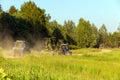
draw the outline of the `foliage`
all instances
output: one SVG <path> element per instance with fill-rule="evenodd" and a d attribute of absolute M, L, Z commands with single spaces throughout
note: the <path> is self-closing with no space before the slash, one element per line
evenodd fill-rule
<path fill-rule="evenodd" d="M 13 40 L 21 39 L 27 41 L 33 46 L 35 45 L 36 41 L 39 42 L 40 42 L 42 38 L 43 42 L 46 38 L 49 39 L 49 43 L 53 46 L 56 47 L 61 43 L 67 43 L 70 45 L 76 46 L 78 48 L 97 48 L 102 47 L 100 48 L 107 47 L 120 47 L 120 31 L 118 26 L 118 31 L 112 33 L 108 32 L 106 27 L 104 23 L 98 30 L 98 26 L 97 26 L 92 23 L 91 25 L 90 21 L 86 20 L 82 18 L 79 19 L 79 22 L 77 26 L 76 25 L 73 20 L 64 21 L 64 23 L 63 25 L 59 24 L 56 20 L 50 21 L 49 21 L 51 18 L 50 14 L 46 14 L 44 9 L 42 9 L 36 5 L 33 1 L 29 1 L 27 2 L 26 2 L 22 5 L 21 5 L 20 9 L 17 10 L 14 6 L 14 5 L 10 7 L 9 12 L 5 12 L 2 10 L 2 6 L 0 5 L 0 44 L 4 43 L 8 44 L 5 41 L 9 40 L 9 38 Z"/>
<path fill-rule="evenodd" d="M 0 3 L 0 12 L 2 12 L 3 11 Z"/>
<path fill-rule="evenodd" d="M 88 22 L 90 21 L 85 21 L 82 17 L 79 21 L 79 23 L 77 29 L 77 35 L 78 33 L 77 38 L 77 42 L 78 46 L 82 48 L 88 47 L 92 46 L 90 44 L 92 41 L 91 37 L 92 37 L 91 33 L 92 35 L 92 28 L 90 23 Z"/>
<path fill-rule="evenodd" d="M 101 28 L 99 29 L 99 33 L 100 45 L 102 47 L 106 47 L 107 45 L 108 37 L 108 33 L 105 25 L 103 24 Z"/>
<path fill-rule="evenodd" d="M 33 29 L 33 37 L 36 38 L 47 36 L 48 34 L 46 26 L 46 19 L 47 17 L 45 13 L 45 10 L 39 8 L 39 6 L 38 8 L 34 2 L 29 1 L 29 2 L 24 3 L 21 7 L 21 11 L 23 18 L 24 18 L 29 22 L 30 22 L 31 25 Z"/>
<path fill-rule="evenodd" d="M 26 39 L 28 41 L 30 37 L 28 36 L 31 34 L 29 30 L 31 30 L 27 27 L 30 26 L 28 22 L 27 22 L 23 19 L 15 17 L 7 13 L 5 13 L 3 12 L 0 16 L 0 20 L 1 26 L 0 27 L 1 31 L 0 29 L 1 34 L 0 35 L 1 35 L 1 39 L 4 40 L 5 40 L 6 36 L 8 40 L 9 39 L 8 36 L 10 36 L 13 40 L 20 39 Z"/>
<path fill-rule="evenodd" d="M 16 10 L 15 6 L 11 6 L 9 10 L 9 13 L 12 14 L 13 14 L 17 12 L 17 8 Z"/>
<path fill-rule="evenodd" d="M 79 47 L 74 45 L 69 45 L 69 48 L 73 50 L 78 49 L 79 49 Z"/>
<path fill-rule="evenodd" d="M 76 35 L 75 37 L 75 31 L 76 27 L 74 22 L 71 20 L 66 21 L 64 23 L 64 27 L 62 32 L 64 36 L 65 42 L 67 42 L 69 44 L 76 45 L 76 40 L 75 39 Z"/>
<path fill-rule="evenodd" d="M 92 23 L 91 30 L 92 28 L 91 38 L 90 47 L 98 48 L 99 46 L 98 39 L 99 41 L 99 33 L 97 27 L 93 24 Z"/>

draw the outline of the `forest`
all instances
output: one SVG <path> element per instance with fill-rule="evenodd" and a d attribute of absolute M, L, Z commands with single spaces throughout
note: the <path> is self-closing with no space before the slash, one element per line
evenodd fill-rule
<path fill-rule="evenodd" d="M 15 9 L 17 8 L 13 5 L 10 7 L 8 11 L 5 11 L 3 10 L 1 4 L 0 7 L 0 46 L 2 47 L 6 47 L 2 45 L 5 44 L 3 45 L 7 44 L 6 39 L 8 40 L 11 39 L 14 41 L 18 39 L 24 40 L 30 43 L 32 48 L 34 45 L 36 41 L 40 41 L 46 39 L 47 39 L 47 42 L 53 46 L 57 46 L 60 43 L 68 43 L 72 49 L 85 48 L 102 48 L 100 47 L 107 48 L 116 48 L 120 47 L 120 27 L 118 27 L 118 30 L 114 32 L 108 32 L 107 28 L 106 28 L 105 24 L 101 24 L 103 25 L 99 28 L 93 23 L 92 23 L 88 20 L 86 20 L 82 18 L 80 18 L 78 24 L 75 24 L 74 21 L 70 20 L 64 21 L 64 24 L 60 24 L 55 20 L 51 21 L 51 16 L 45 12 L 45 9 L 42 9 L 35 4 L 34 2 L 30 1 L 29 1 L 22 4 L 20 9 Z"/>

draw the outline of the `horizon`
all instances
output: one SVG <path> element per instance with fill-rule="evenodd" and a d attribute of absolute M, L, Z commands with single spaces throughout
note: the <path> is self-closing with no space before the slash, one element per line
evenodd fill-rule
<path fill-rule="evenodd" d="M 7 1 L 1 0 L 0 3 L 2 5 L 2 9 L 5 11 L 8 11 L 10 7 L 10 6 L 14 5 L 16 8 L 20 10 L 20 6 L 23 4 L 25 3 L 23 2 L 31 1 L 35 2 L 35 4 L 39 7 L 43 9 L 45 9 L 46 13 L 46 14 L 50 14 L 51 18 L 50 22 L 51 21 L 56 20 L 58 23 L 63 25 L 65 20 L 72 20 L 75 24 L 76 25 L 77 25 L 80 18 L 84 18 L 85 20 L 90 21 L 91 25 L 93 23 L 98 27 L 96 28 L 100 28 L 103 24 L 105 24 L 107 29 L 109 32 L 113 32 L 117 31 L 117 29 L 120 24 L 120 13 L 119 15 L 120 11 L 119 9 L 120 7 L 120 1 L 118 0 L 103 0 L 99 1 L 93 0 L 70 0 L 72 1 L 65 0 L 65 1 L 63 0 L 59 1 L 39 0 L 20 0 L 16 2 L 14 1 L 16 0 L 11 0 Z"/>

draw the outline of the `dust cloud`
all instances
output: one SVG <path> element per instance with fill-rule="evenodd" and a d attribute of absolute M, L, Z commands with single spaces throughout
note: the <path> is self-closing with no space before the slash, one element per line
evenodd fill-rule
<path fill-rule="evenodd" d="M 33 50 L 41 51 L 41 50 L 45 49 L 45 41 L 47 40 L 44 39 L 39 40 L 33 41 L 35 42 L 33 48 Z"/>
<path fill-rule="evenodd" d="M 12 49 L 15 43 L 15 40 L 10 36 L 6 36 L 2 39 L 1 37 L 0 40 L 0 46 L 2 55 L 7 58 L 13 58 L 14 57 L 14 53 Z M 44 50 L 45 48 L 45 44 L 46 40 L 45 39 L 41 39 L 39 40 L 34 40 L 33 43 L 34 41 L 33 47 L 29 46 L 32 44 L 29 45 L 28 45 L 30 49 L 31 50 L 40 52 Z M 29 44 L 29 42 L 27 43 Z"/>
<path fill-rule="evenodd" d="M 8 56 L 12 56 L 13 54 L 12 48 L 14 44 L 14 40 L 11 36 L 7 35 L 6 36 L 2 37 L 4 36 L 0 36 L 0 49 L 1 47 L 0 51 L 3 56 L 4 57 Z"/>

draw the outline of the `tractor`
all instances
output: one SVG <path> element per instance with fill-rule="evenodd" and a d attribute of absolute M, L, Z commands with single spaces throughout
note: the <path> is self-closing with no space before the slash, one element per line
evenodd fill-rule
<path fill-rule="evenodd" d="M 16 41 L 13 48 L 14 56 L 14 57 L 18 56 L 21 57 L 28 53 L 30 53 L 30 50 L 27 42 L 22 40 L 16 40 Z"/>
<path fill-rule="evenodd" d="M 72 53 L 69 48 L 68 44 L 61 44 L 58 50 L 58 55 L 72 55 Z"/>

